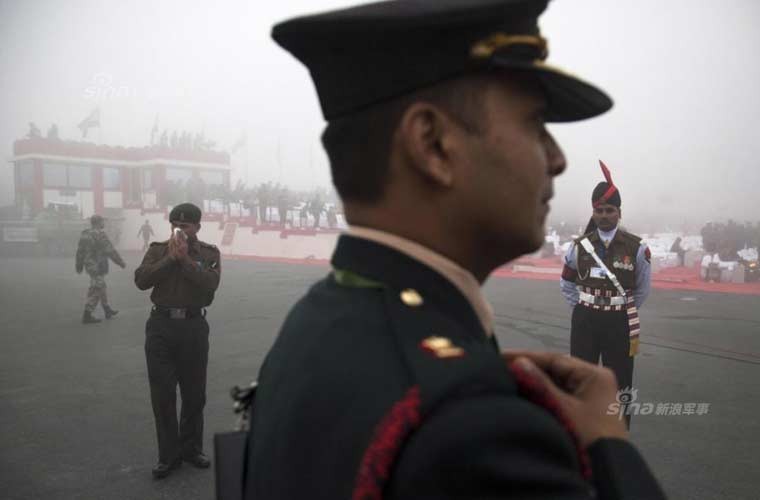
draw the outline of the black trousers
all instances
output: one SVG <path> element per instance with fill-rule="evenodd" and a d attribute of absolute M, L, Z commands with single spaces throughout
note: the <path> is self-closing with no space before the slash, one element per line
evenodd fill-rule
<path fill-rule="evenodd" d="M 616 376 L 619 390 L 632 388 L 633 382 L 634 357 L 629 355 L 630 343 L 628 317 L 626 311 L 604 311 L 596 310 L 580 305 L 576 305 L 572 314 L 570 347 L 571 355 L 595 364 L 599 363 L 600 357 L 604 366 L 612 370 Z M 626 415 L 627 422 L 630 426 L 630 415 Z"/>
<path fill-rule="evenodd" d="M 209 344 L 208 340 L 209 328 L 205 318 L 171 319 L 154 314 L 147 320 L 145 348 L 152 406 L 155 418 L 160 462 L 167 464 L 184 455 L 193 455 L 203 451 L 203 411 L 206 400 L 206 380 Z M 176 409 L 176 392 L 178 384 L 182 401 L 179 422 Z"/>

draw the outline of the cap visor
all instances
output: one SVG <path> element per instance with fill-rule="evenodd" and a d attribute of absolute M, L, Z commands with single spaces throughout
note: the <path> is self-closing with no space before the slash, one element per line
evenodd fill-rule
<path fill-rule="evenodd" d="M 569 122 L 583 120 L 597 116 L 611 109 L 613 105 L 612 99 L 604 92 L 598 88 L 582 80 L 559 69 L 539 61 L 528 63 L 522 61 L 518 62 L 499 58 L 497 54 L 492 60 L 493 66 L 497 67 L 520 70 L 532 73 L 537 77 L 547 96 L 546 122 Z"/>

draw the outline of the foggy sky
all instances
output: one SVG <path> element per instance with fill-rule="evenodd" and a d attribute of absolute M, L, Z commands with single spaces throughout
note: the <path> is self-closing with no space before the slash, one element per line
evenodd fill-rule
<path fill-rule="evenodd" d="M 306 70 L 268 37 L 272 24 L 294 15 L 354 4 L 354 1 L 313 0 L 185 2 L 180 0 L 119 2 L 98 0 L 80 0 L 67 2 L 0 0 L 0 151 L 4 159 L 0 175 L 0 205 L 12 204 L 12 141 L 26 134 L 28 122 L 34 121 L 44 135 L 52 122 L 58 125 L 62 139 L 79 139 L 77 124 L 97 105 L 101 110 L 102 129 L 90 129 L 89 140 L 113 145 L 140 146 L 147 144 L 157 114 L 160 129 L 202 131 L 226 150 L 245 132 L 248 146 L 232 157 L 235 177 L 252 184 L 272 180 L 299 189 L 330 185 L 328 164 L 318 139 L 324 125 L 313 86 Z M 553 0 L 540 25 L 550 44 L 549 62 L 598 84 L 615 98 L 613 111 L 590 121 L 551 127 L 567 155 L 569 169 L 557 182 L 550 220 L 582 220 L 590 212 L 590 191 L 602 177 L 596 161 L 601 157 L 610 167 L 622 193 L 624 222 L 634 230 L 652 217 L 675 224 L 688 220 L 695 224 L 711 219 L 759 220 L 758 191 L 760 184 L 760 56 L 760 3 L 752 0 L 674 0 L 664 1 Z"/>

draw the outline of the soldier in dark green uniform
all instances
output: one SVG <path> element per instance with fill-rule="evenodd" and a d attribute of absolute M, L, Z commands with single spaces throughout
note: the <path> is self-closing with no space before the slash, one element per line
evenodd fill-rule
<path fill-rule="evenodd" d="M 560 285 L 566 299 L 572 310 L 571 337 L 571 355 L 593 363 L 601 362 L 615 373 L 622 403 L 630 402 L 632 396 L 634 356 L 638 353 L 640 324 L 638 311 L 649 294 L 651 276 L 650 251 L 641 238 L 618 227 L 621 214 L 621 195 L 606 166 L 600 161 L 606 181 L 598 183 L 592 194 L 593 213 L 585 234 L 574 241 L 566 256 Z M 626 414 L 626 421 L 630 426 L 630 414 Z"/>
<path fill-rule="evenodd" d="M 216 247 L 198 240 L 197 233 L 200 229 L 201 211 L 195 205 L 185 203 L 175 206 L 169 216 L 173 234 L 167 241 L 151 243 L 141 265 L 135 270 L 135 283 L 140 290 L 152 288 L 151 299 L 154 305 L 146 325 L 145 347 L 152 405 L 156 424 L 159 458 L 152 475 L 159 479 L 164 478 L 184 460 L 199 468 L 207 468 L 211 463 L 203 452 L 203 411 L 206 399 L 206 375 L 209 345 L 208 340 L 209 331 L 205 308 L 211 304 L 220 280 L 221 264 L 220 253 Z M 176 410 L 176 392 L 178 384 L 182 400 L 179 423 Z"/>
<path fill-rule="evenodd" d="M 113 261 L 123 269 L 126 265 L 120 255 L 113 246 L 104 230 L 105 222 L 101 215 L 93 215 L 90 220 L 92 228 L 82 231 L 77 250 L 75 267 L 77 273 L 81 274 L 84 269 L 90 277 L 90 286 L 88 290 L 82 321 L 86 324 L 97 323 L 102 320 L 95 318 L 92 314 L 99 302 L 103 308 L 106 319 L 111 319 L 119 312 L 111 308 L 108 301 L 105 277 L 109 270 L 109 259 Z"/>
<path fill-rule="evenodd" d="M 493 314 L 480 288 L 492 271 L 510 260 L 541 247 L 554 178 L 565 170 L 565 159 L 544 122 L 580 120 L 604 113 L 613 103 L 601 90 L 547 64 L 547 43 L 538 30 L 537 18 L 548 2 L 533 0 L 410 0 L 382 2 L 292 20 L 275 26 L 272 37 L 310 69 L 328 126 L 322 137 L 350 230 L 340 238 L 332 258 L 333 271 L 310 289 L 291 310 L 261 368 L 249 438 L 245 497 L 251 499 L 332 498 L 336 499 L 425 498 L 661 499 L 662 492 L 628 438 L 624 423 L 605 410 L 616 401 L 614 377 L 610 370 L 559 354 L 539 353 L 501 355 L 495 341 Z"/>

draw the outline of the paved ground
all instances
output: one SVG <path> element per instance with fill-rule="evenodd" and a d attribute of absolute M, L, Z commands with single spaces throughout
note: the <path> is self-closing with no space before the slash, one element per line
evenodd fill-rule
<path fill-rule="evenodd" d="M 130 279 L 138 257 L 132 257 L 126 271 L 114 270 L 107 281 L 112 303 L 122 311 L 117 319 L 103 324 L 83 326 L 79 323 L 87 279 L 74 273 L 72 260 L 0 259 L 0 294 L 4 316 L 0 339 L 0 494 L 6 499 L 213 499 L 213 471 L 184 468 L 163 482 L 154 482 L 149 475 L 155 458 L 155 441 L 143 350 L 144 324 L 148 309 L 148 294 L 137 290 Z M 760 370 L 760 301 L 758 297 L 690 292 L 656 291 L 642 312 L 644 345 L 635 370 L 639 402 L 710 403 L 707 415 L 636 416 L 632 436 L 673 499 L 757 499 L 760 471 L 756 450 L 760 428 L 757 393 Z M 230 385 L 246 383 L 255 375 L 287 309 L 308 285 L 326 273 L 326 267 L 249 262 L 228 262 L 224 265 L 222 286 L 208 318 L 211 325 L 206 446 L 210 452 L 212 432 L 229 428 L 233 421 L 228 394 Z M 503 346 L 568 351 L 569 312 L 553 282 L 495 279 L 486 288 L 497 312 L 498 335 Z"/>

